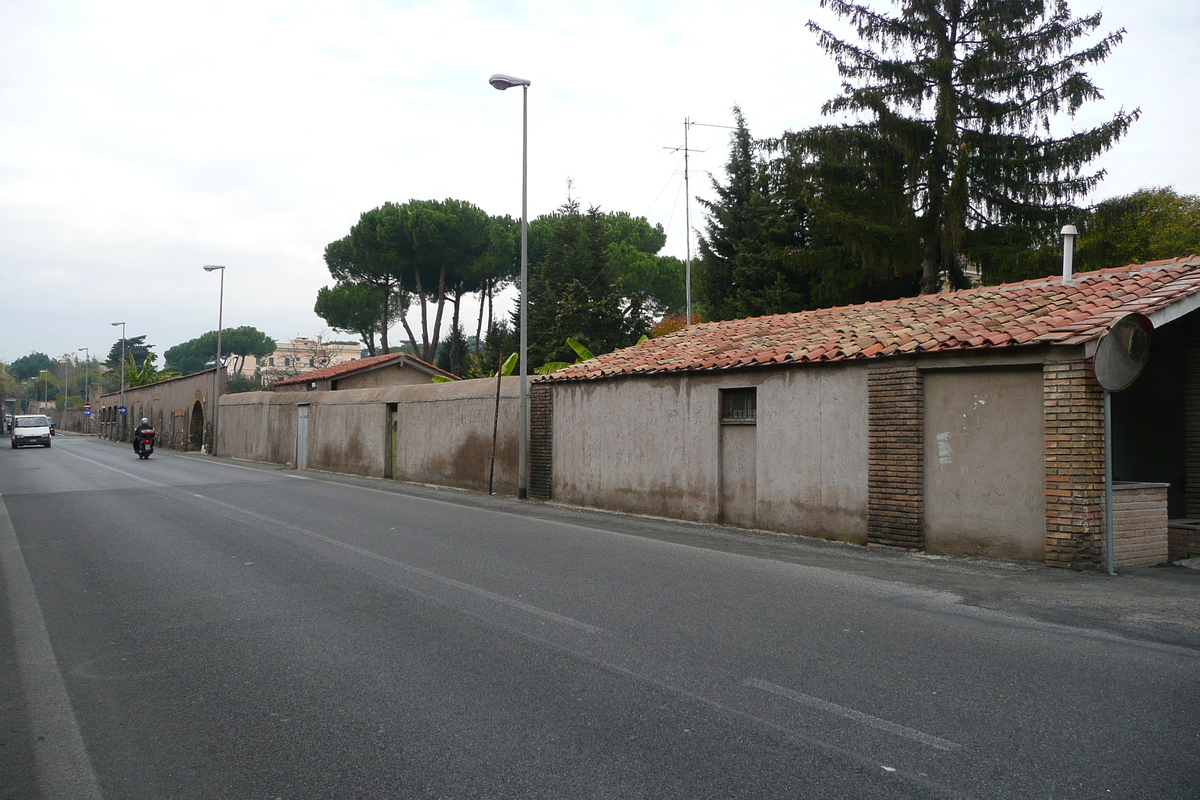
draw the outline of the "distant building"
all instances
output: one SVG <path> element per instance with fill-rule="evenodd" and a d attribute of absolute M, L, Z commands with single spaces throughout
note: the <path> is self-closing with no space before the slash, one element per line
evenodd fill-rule
<path fill-rule="evenodd" d="M 307 372 L 298 376 L 281 379 L 274 384 L 276 391 L 325 391 L 422 384 L 429 384 L 434 377 L 455 380 L 459 377 L 410 355 L 402 353 L 392 353 L 327 367 Z"/>
<path fill-rule="evenodd" d="M 289 340 L 276 342 L 276 348 L 272 354 L 261 359 L 248 355 L 240 369 L 231 373 L 231 376 L 251 377 L 256 373 L 261 374 L 264 385 L 271 385 L 281 380 L 294 377 L 314 370 L 343 364 L 360 359 L 362 350 L 360 344 L 332 343 L 322 341 L 320 337 L 313 339 L 299 337 Z"/>

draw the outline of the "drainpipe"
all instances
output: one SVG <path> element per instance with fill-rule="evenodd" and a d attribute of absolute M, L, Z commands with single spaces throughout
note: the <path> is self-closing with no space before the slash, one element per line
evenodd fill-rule
<path fill-rule="evenodd" d="M 1063 254 L 1062 281 L 1065 283 L 1071 281 L 1073 276 L 1073 261 L 1075 237 L 1079 234 L 1076 227 L 1072 225 L 1064 225 L 1060 232 L 1063 239 Z"/>

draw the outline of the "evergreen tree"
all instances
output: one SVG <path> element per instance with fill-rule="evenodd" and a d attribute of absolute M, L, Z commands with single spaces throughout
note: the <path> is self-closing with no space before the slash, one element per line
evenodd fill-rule
<path fill-rule="evenodd" d="M 566 344 L 567 337 L 576 339 L 598 354 L 634 344 L 650 323 L 644 305 L 631 301 L 628 289 L 629 273 L 637 269 L 630 259 L 634 254 L 652 255 L 666 243 L 661 227 L 649 225 L 643 218 L 634 218 L 626 214 L 605 214 L 595 207 L 581 213 L 578 202 L 571 199 L 554 214 L 536 219 L 530 227 L 529 301 L 528 316 L 530 370 L 549 361 L 574 361 L 574 353 Z M 513 328 L 519 327 L 519 310 L 513 310 Z"/>
<path fill-rule="evenodd" d="M 739 107 L 732 109 L 736 124 L 726 170 L 727 185 L 721 185 L 714 177 L 712 184 L 717 200 L 700 200 L 708 215 L 705 232 L 699 239 L 700 260 L 697 271 L 697 300 L 706 318 L 715 321 L 793 311 L 805 308 L 809 300 L 808 275 L 796 254 L 810 244 L 805 208 L 793 198 L 787 199 L 776 192 L 769 167 L 751 136 Z"/>
<path fill-rule="evenodd" d="M 844 128 L 877 143 L 879 152 L 903 158 L 902 193 L 914 212 L 912 231 L 896 228 L 895 235 L 908 235 L 919 249 L 921 292 L 937 292 L 945 280 L 962 286 L 962 267 L 967 260 L 998 262 L 1034 244 L 1040 235 L 1076 212 L 1069 202 L 1095 188 L 1104 171 L 1084 172 L 1086 165 L 1115 144 L 1140 113 L 1122 111 L 1095 128 L 1061 137 L 1051 135 L 1051 119 L 1063 112 L 1073 116 L 1084 103 L 1103 97 L 1083 69 L 1104 60 L 1125 34 L 1120 29 L 1077 51 L 1072 48 L 1100 26 L 1101 13 L 1074 19 L 1064 0 L 901 0 L 898 14 L 889 15 L 848 0 L 822 0 L 822 4 L 856 28 L 859 42 L 847 41 L 810 21 L 821 47 L 836 60 L 844 91 L 822 107 L 825 114 L 848 114 L 858 119 Z M 802 134 L 793 140 L 794 150 L 815 161 L 829 160 L 818 144 Z M 880 221 L 869 213 L 861 213 L 864 221 Z M 852 203 L 841 211 L 855 217 Z"/>

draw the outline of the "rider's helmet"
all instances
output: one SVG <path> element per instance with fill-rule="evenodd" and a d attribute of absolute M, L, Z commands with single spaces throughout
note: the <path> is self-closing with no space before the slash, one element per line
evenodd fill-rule
<path fill-rule="evenodd" d="M 141 420 L 141 424 L 145 425 L 149 424 L 149 420 L 146 418 L 142 418 Z"/>

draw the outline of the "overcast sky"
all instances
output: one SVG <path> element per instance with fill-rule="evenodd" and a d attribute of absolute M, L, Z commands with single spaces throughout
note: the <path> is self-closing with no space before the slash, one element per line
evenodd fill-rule
<path fill-rule="evenodd" d="M 224 325 L 257 327 L 276 339 L 335 334 L 311 311 L 318 288 L 332 283 L 321 257 L 326 244 L 345 235 L 361 213 L 388 201 L 457 198 L 495 214 L 520 215 L 521 93 L 494 91 L 486 78 L 499 71 L 529 79 L 529 217 L 553 211 L 571 193 L 585 205 L 643 215 L 667 228 L 667 254 L 685 255 L 683 160 L 684 120 L 728 126 L 731 106 L 741 105 L 753 135 L 766 138 L 821 122 L 820 105 L 838 92 L 835 68 L 803 26 L 808 19 L 835 24 L 816 0 L 577 2 L 498 0 L 494 2 L 289 2 L 266 0 L 178 3 L 119 0 L 0 0 L 0 361 L 40 351 L 56 358 L 85 346 L 102 359 L 120 334 L 111 322 L 126 322 L 129 338 L 145 334 L 158 353 L 217 327 L 219 276 L 202 271 L 202 264 L 226 265 Z M 1077 2 L 1074 13 L 1105 12 L 1104 30 L 1127 28 L 1126 41 L 1092 75 L 1107 95 L 1061 129 L 1091 126 L 1123 108 L 1141 107 L 1142 117 L 1124 141 L 1096 164 L 1109 172 L 1095 200 L 1161 184 L 1200 194 L 1200 4 L 1192 0 Z M 728 130 L 694 126 L 690 136 L 692 194 L 708 194 L 708 172 L 719 173 L 728 153 Z M 693 203 L 693 229 L 703 223 Z"/>

